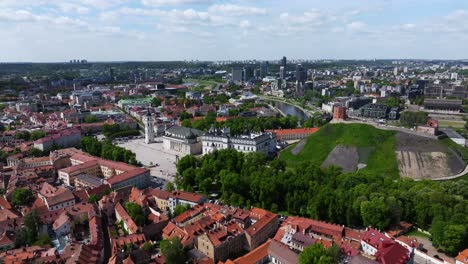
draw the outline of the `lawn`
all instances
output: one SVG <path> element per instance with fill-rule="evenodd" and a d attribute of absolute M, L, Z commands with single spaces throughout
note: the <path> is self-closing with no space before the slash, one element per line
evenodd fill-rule
<path fill-rule="evenodd" d="M 365 148 L 370 151 L 366 168 L 359 171 L 363 173 L 375 173 L 384 174 L 393 177 L 398 177 L 399 173 L 395 152 L 395 132 L 377 129 L 369 125 L 359 124 L 328 124 L 314 134 L 309 137 L 303 149 L 296 155 L 292 154 L 291 151 L 295 145 L 289 147 L 281 152 L 280 157 L 284 160 L 291 166 L 303 161 L 308 161 L 318 166 L 320 166 L 327 157 L 330 152 L 338 145 L 344 145 Z"/>
<path fill-rule="evenodd" d="M 428 240 L 431 236 L 427 234 L 416 230 L 413 230 L 408 233 L 404 235 L 406 236 L 415 237 L 428 238 Z"/>
<path fill-rule="evenodd" d="M 468 162 L 468 148 L 466 148 L 456 143 L 449 138 L 445 138 L 441 140 L 441 142 L 453 150 L 464 160 L 465 164 L 467 164 Z"/>
<path fill-rule="evenodd" d="M 465 121 L 461 121 L 443 120 L 439 120 L 439 126 L 442 127 L 448 127 L 459 128 L 463 128 L 465 125 Z"/>
<path fill-rule="evenodd" d="M 190 79 L 183 79 L 183 82 L 186 83 L 195 83 L 200 86 L 208 86 L 213 87 L 217 85 L 219 83 L 215 81 L 206 80 Z"/>

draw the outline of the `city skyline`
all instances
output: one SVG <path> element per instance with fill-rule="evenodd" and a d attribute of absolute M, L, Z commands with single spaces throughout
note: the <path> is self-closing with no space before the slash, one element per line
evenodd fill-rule
<path fill-rule="evenodd" d="M 279 59 L 284 55 L 293 59 L 465 59 L 468 49 L 464 44 L 468 39 L 468 3 L 454 0 L 412 0 L 408 1 L 392 0 L 316 1 L 256 1 L 234 0 L 230 1 L 208 0 L 143 0 L 139 1 L 121 0 L 77 0 L 61 1 L 5 0 L 0 2 L 0 32 L 2 36 L 0 62 L 62 62 L 74 59 L 85 59 L 89 61 L 160 61 L 201 60 L 212 61 L 256 59 L 261 60 Z"/>

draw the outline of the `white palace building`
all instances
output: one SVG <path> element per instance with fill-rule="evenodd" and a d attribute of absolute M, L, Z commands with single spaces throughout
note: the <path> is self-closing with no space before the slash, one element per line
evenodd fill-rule
<path fill-rule="evenodd" d="M 254 152 L 262 152 L 267 155 L 270 153 L 274 153 L 276 149 L 276 134 L 271 132 L 247 133 L 235 136 L 231 136 L 229 128 L 219 129 L 211 128 L 208 133 L 207 133 L 201 137 L 203 155 L 210 153 L 215 150 L 227 149 L 231 148 L 243 153 Z"/>

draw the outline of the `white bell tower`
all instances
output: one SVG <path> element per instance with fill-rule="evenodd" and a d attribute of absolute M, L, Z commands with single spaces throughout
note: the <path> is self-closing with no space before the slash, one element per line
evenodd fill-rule
<path fill-rule="evenodd" d="M 148 144 L 152 143 L 154 140 L 154 121 L 151 115 L 148 110 L 146 115 L 143 118 L 143 122 L 145 126 L 145 143 Z"/>

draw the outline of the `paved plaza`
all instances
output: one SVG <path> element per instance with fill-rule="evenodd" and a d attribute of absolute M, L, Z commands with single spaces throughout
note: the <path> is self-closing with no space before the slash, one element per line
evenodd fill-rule
<path fill-rule="evenodd" d="M 151 168 L 151 175 L 157 177 L 165 179 L 172 182 L 176 173 L 176 159 L 179 154 L 172 152 L 163 149 L 162 138 L 155 138 L 155 142 L 160 142 L 158 143 L 146 144 L 143 139 L 130 139 L 126 141 L 122 142 L 118 142 L 117 145 L 125 148 L 134 152 L 138 161 L 140 161 L 143 165 L 147 166 L 154 165 L 158 165 Z"/>

